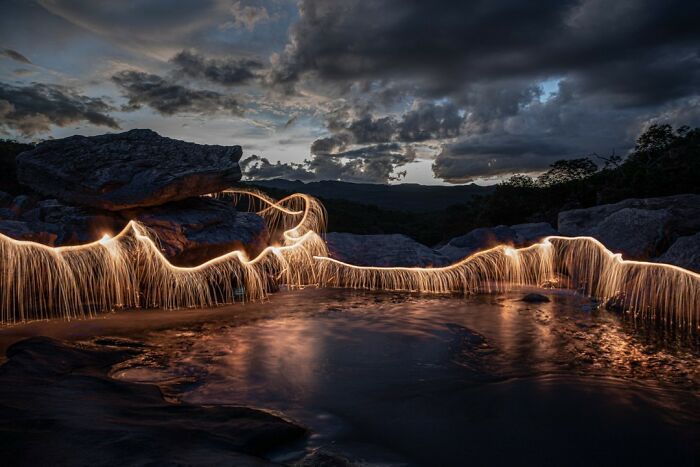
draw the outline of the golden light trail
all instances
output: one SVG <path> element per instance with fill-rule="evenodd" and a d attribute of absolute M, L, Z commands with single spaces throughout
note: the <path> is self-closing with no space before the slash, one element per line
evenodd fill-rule
<path fill-rule="evenodd" d="M 524 248 L 502 245 L 476 253 L 450 266 L 436 268 L 364 267 L 344 263 L 330 258 L 322 236 L 326 225 L 326 211 L 315 198 L 297 193 L 276 201 L 259 192 L 244 190 L 227 190 L 213 195 L 237 203 L 243 196 L 249 200 L 251 210 L 263 217 L 271 234 L 271 244 L 252 260 L 242 251 L 233 251 L 193 267 L 182 267 L 171 264 L 157 246 L 157 237 L 144 226 L 132 220 L 115 236 L 104 235 L 100 240 L 83 245 L 55 248 L 32 242 L 15 240 L 0 234 L 0 321 L 4 323 L 60 317 L 70 319 L 123 308 L 166 308 L 209 307 L 244 299 L 257 300 L 264 298 L 279 285 L 335 287 L 445 294 L 503 291 L 514 286 L 557 284 L 603 300 L 612 298 L 640 319 L 649 319 L 679 328 L 697 331 L 700 324 L 700 274 L 670 265 L 624 260 L 592 237 L 548 237 L 540 243 Z"/>

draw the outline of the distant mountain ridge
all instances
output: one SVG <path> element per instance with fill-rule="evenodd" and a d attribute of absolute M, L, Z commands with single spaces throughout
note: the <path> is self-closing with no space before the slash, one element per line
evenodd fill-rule
<path fill-rule="evenodd" d="M 373 205 L 387 210 L 413 212 L 423 212 L 441 210 L 449 206 L 466 203 L 474 196 L 490 194 L 494 188 L 487 186 L 480 186 L 475 184 L 451 186 L 440 186 L 413 184 L 404 184 L 390 185 L 346 182 L 338 181 L 322 181 L 306 183 L 298 180 L 294 181 L 283 179 L 246 181 L 245 184 L 289 192 L 296 192 L 308 194 L 320 198 L 349 201 L 362 204 Z"/>

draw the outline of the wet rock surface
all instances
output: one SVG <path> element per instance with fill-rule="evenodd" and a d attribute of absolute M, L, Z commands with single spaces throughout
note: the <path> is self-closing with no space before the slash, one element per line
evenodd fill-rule
<path fill-rule="evenodd" d="M 527 293 L 521 300 L 521 301 L 529 303 L 543 303 L 550 302 L 550 300 L 547 296 L 537 293 Z"/>
<path fill-rule="evenodd" d="M 132 130 L 127 132 L 89 137 L 77 136 L 43 142 L 30 151 L 24 152 L 17 157 L 19 181 L 42 194 L 60 199 L 66 202 L 110 210 L 119 210 L 137 207 L 159 205 L 167 202 L 219 191 L 228 188 L 242 177 L 238 162 L 242 154 L 241 146 L 201 145 L 163 137 L 150 130 Z"/>
<path fill-rule="evenodd" d="M 449 263 L 449 259 L 440 253 L 401 234 L 379 235 L 361 235 L 346 233 L 338 233 L 334 232 L 325 235 L 331 258 L 357 265 L 387 267 L 443 266 Z"/>
<path fill-rule="evenodd" d="M 15 343 L 6 350 L 7 360 L 0 368 L 0 450 L 4 465 L 23 466 L 50 465 L 219 465 L 252 466 L 273 465 L 260 456 L 303 439 L 307 433 L 304 428 L 265 412 L 244 407 L 221 405 L 216 406 L 166 402 L 157 386 L 110 379 L 106 374 L 111 366 L 136 355 L 143 350 L 138 343 L 125 339 L 102 341 L 108 345 L 63 343 L 46 337 L 34 337 Z"/>

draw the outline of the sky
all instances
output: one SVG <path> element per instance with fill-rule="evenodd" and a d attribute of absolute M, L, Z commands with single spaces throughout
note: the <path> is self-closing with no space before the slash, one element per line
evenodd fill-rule
<path fill-rule="evenodd" d="M 539 174 L 555 160 L 630 152 L 639 133 L 653 123 L 700 126 L 700 2 L 673 0 L 463 0 L 182 0 L 0 0 L 0 137 L 29 141 L 149 128 L 165 136 L 205 144 L 242 145 L 242 168 L 247 179 L 276 178 L 384 183 L 412 182 L 427 184 L 495 183 L 515 173 Z"/>

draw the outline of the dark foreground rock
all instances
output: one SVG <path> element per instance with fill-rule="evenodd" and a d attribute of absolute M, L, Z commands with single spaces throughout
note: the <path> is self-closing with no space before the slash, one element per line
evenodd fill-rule
<path fill-rule="evenodd" d="M 244 250 L 250 258 L 254 257 L 268 245 L 269 235 L 264 220 L 254 213 L 237 212 L 230 202 L 205 197 L 201 197 L 168 204 L 157 207 L 124 212 L 124 217 L 136 220 L 148 227 L 157 237 L 163 252 L 173 263 L 184 266 L 192 266 L 234 250 Z"/>
<path fill-rule="evenodd" d="M 19 182 L 41 193 L 74 204 L 84 205 L 111 210 L 157 205 L 226 189 L 242 177 L 238 162 L 242 154 L 241 146 L 201 145 L 163 137 L 150 130 L 132 130 L 118 134 L 108 134 L 90 137 L 78 136 L 44 142 L 17 157 Z"/>
<path fill-rule="evenodd" d="M 296 463 L 295 462 L 294 467 L 353 467 L 357 464 L 355 464 L 345 457 L 332 451 L 322 448 L 317 448 Z"/>
<path fill-rule="evenodd" d="M 246 252 L 249 257 L 254 257 L 268 245 L 269 237 L 264 220 L 254 213 L 238 212 L 230 202 L 206 197 L 198 197 L 154 207 L 115 212 L 80 206 L 68 206 L 54 199 L 38 201 L 34 199 L 21 200 L 22 209 L 0 211 L 0 232 L 14 239 L 32 241 L 51 246 L 61 246 L 83 244 L 98 240 L 105 234 L 113 235 L 122 230 L 129 220 L 134 219 L 145 225 L 158 239 L 158 243 L 166 257 L 175 264 L 183 266 L 195 265 L 237 249 Z M 13 201 L 11 205 L 21 204 Z"/>
<path fill-rule="evenodd" d="M 139 353 L 138 346 L 121 341 L 115 346 L 85 345 L 70 345 L 44 337 L 35 337 L 16 343 L 7 349 L 7 362 L 0 367 L 0 455 L 3 465 L 24 466 L 50 465 L 61 466 L 152 465 L 212 465 L 253 466 L 272 465 L 260 456 L 306 437 L 305 429 L 268 413 L 244 407 L 224 406 L 201 406 L 167 403 L 156 386 L 114 380 L 105 375 L 110 367 Z"/>
<path fill-rule="evenodd" d="M 547 296 L 537 293 L 528 293 L 520 300 L 527 303 L 543 303 L 550 302 L 550 300 Z"/>
<path fill-rule="evenodd" d="M 334 233 L 326 234 L 326 239 L 330 255 L 334 259 L 361 266 L 398 267 L 413 267 L 442 266 L 448 264 L 449 260 L 440 253 L 401 234 L 377 235 L 362 235 L 347 233 Z"/>
<path fill-rule="evenodd" d="M 618 203 L 560 212 L 558 219 L 558 227 L 560 234 L 568 236 L 592 236 L 601 241 L 607 248 L 628 258 L 645 260 L 659 256 L 679 237 L 691 235 L 700 231 L 700 195 L 687 194 L 666 197 L 639 199 L 628 199 Z"/>
<path fill-rule="evenodd" d="M 678 238 L 665 253 L 654 260 L 657 262 L 671 264 L 695 271 L 700 273 L 700 232 L 693 235 Z"/>
<path fill-rule="evenodd" d="M 558 234 L 548 222 L 521 224 L 510 226 L 501 225 L 493 227 L 477 228 L 462 236 L 453 238 L 445 245 L 437 250 L 453 262 L 459 260 L 472 254 L 502 244 L 506 244 L 518 247 L 526 246 L 537 242 L 545 237 Z"/>
<path fill-rule="evenodd" d="M 117 214 L 112 212 L 81 206 L 68 206 L 54 199 L 43 200 L 39 201 L 22 195 L 15 198 L 12 204 L 13 210 L 0 210 L 0 232 L 14 239 L 32 241 L 52 246 L 76 245 L 95 241 L 102 237 L 105 233 L 112 234 L 119 231 L 126 225 L 127 221 Z"/>

